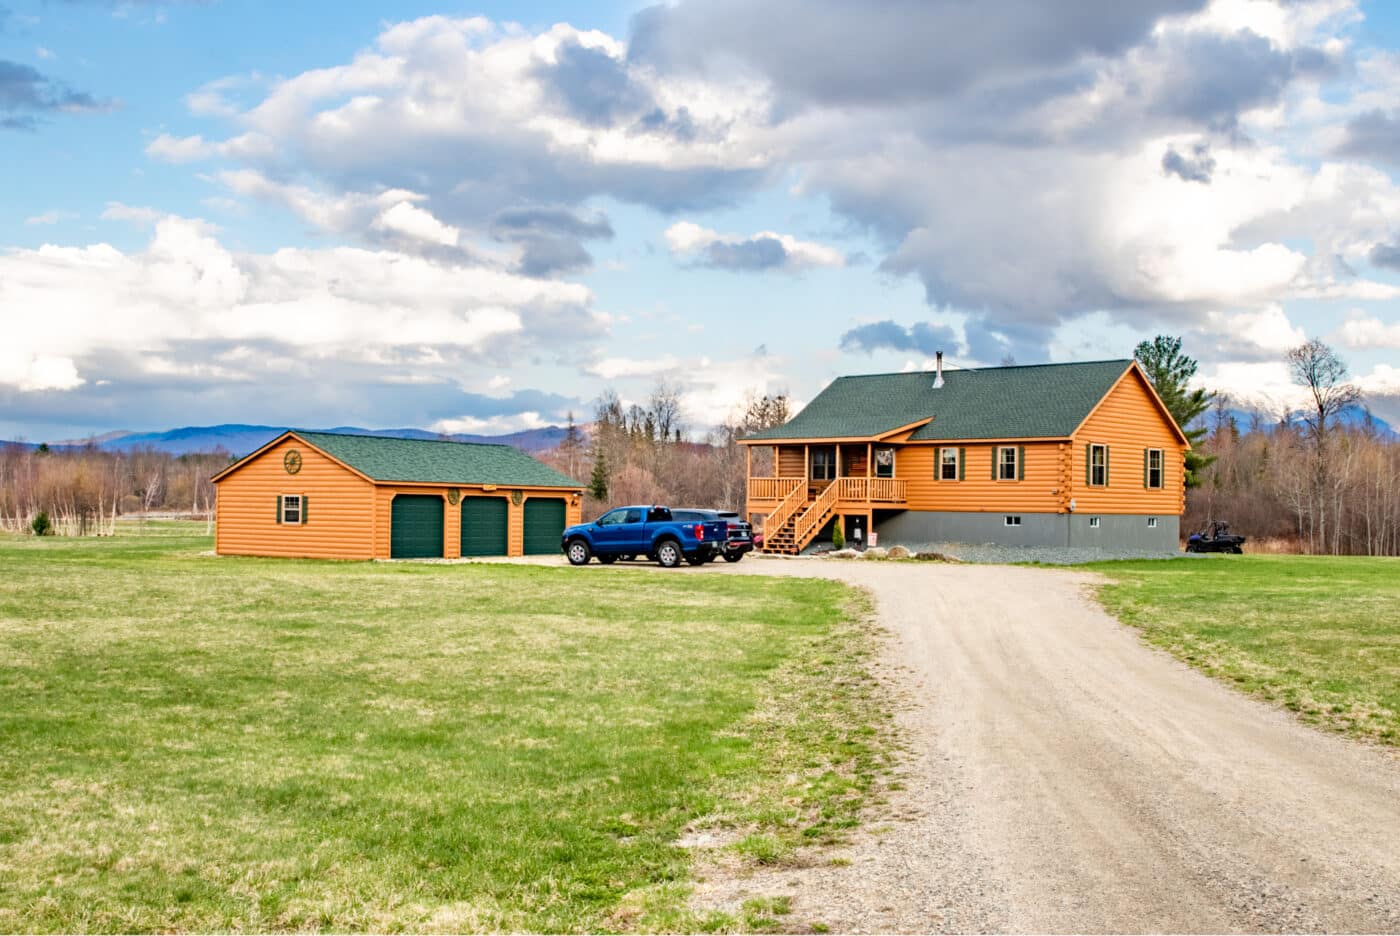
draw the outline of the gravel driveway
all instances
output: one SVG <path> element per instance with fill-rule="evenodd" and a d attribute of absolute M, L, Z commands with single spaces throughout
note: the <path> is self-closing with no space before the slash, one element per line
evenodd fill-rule
<path fill-rule="evenodd" d="M 826 576 L 865 586 L 876 595 L 879 617 L 895 636 L 889 652 L 910 704 L 901 716 L 912 746 L 904 789 L 892 796 L 893 820 L 877 819 L 842 855 L 850 861 L 705 882 L 696 896 L 701 902 L 731 903 L 747 894 L 792 895 L 792 926 L 821 922 L 838 932 L 973 931 L 1400 931 L 1400 757 L 1303 727 L 1286 715 L 1233 692 L 1145 645 L 1087 598 L 1090 575 L 1059 570 L 925 564 L 749 559 L 738 566 L 664 573 Z"/>

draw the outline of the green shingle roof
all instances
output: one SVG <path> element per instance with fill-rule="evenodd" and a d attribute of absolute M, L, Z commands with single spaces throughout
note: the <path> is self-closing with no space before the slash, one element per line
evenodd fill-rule
<path fill-rule="evenodd" d="M 293 430 L 297 436 L 376 481 L 391 482 L 469 484 L 491 484 L 510 486 L 582 488 L 582 484 L 552 469 L 521 451 L 507 445 L 412 439 Z"/>
<path fill-rule="evenodd" d="M 912 434 L 912 440 L 1068 438 L 1132 363 L 1129 359 L 1110 361 L 987 368 L 945 371 L 943 388 L 933 389 L 934 373 L 920 372 L 838 377 L 787 424 L 749 437 L 756 440 L 870 438 L 927 419 L 932 420 Z"/>

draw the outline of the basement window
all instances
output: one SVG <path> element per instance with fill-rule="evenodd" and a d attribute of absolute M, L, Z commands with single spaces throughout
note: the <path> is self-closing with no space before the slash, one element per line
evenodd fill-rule
<path fill-rule="evenodd" d="M 1157 528 L 1158 524 L 1158 517 L 1147 517 L 1147 527 L 1153 529 Z"/>
<path fill-rule="evenodd" d="M 1005 526 L 1010 527 L 1018 527 L 1022 525 L 1022 517 L 1018 515 L 1006 515 L 1004 522 Z"/>
<path fill-rule="evenodd" d="M 282 495 L 282 522 L 285 524 L 300 525 L 302 521 L 302 499 L 300 495 Z"/>
<path fill-rule="evenodd" d="M 1097 529 L 1101 527 L 1101 517 L 1090 517 L 1088 524 L 1089 528 L 1093 529 Z"/>

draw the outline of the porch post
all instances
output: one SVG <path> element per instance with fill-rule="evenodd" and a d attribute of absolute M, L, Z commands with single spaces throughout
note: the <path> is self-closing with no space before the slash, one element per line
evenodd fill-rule
<path fill-rule="evenodd" d="M 874 443 L 867 443 L 867 447 L 866 476 L 867 480 L 872 477 L 873 444 Z"/>

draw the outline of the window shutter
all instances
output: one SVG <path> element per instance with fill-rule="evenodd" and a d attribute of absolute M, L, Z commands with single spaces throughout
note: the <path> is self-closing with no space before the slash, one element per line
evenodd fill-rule
<path fill-rule="evenodd" d="M 991 449 L 991 479 L 994 481 L 998 479 L 998 469 L 999 447 L 993 446 Z"/>
<path fill-rule="evenodd" d="M 1085 463 L 1086 467 L 1085 484 L 1092 487 L 1092 443 L 1086 445 L 1085 449 L 1086 459 Z"/>
<path fill-rule="evenodd" d="M 1150 488 L 1150 449 L 1144 449 L 1143 458 L 1143 484 L 1144 488 Z"/>
<path fill-rule="evenodd" d="M 300 523 L 304 526 L 307 522 L 307 496 L 304 494 L 300 495 L 301 511 Z"/>
<path fill-rule="evenodd" d="M 966 450 L 963 446 L 958 449 L 958 480 L 961 481 L 965 479 L 965 454 Z"/>
<path fill-rule="evenodd" d="M 282 495 L 276 495 L 276 521 L 279 525 L 283 522 L 282 503 Z"/>
<path fill-rule="evenodd" d="M 1025 458 L 1025 446 L 1019 446 L 1017 452 L 1017 481 L 1024 480 Z"/>
<path fill-rule="evenodd" d="M 1110 483 L 1110 446 L 1104 444 L 1105 456 L 1105 473 L 1104 486 L 1107 487 Z"/>
<path fill-rule="evenodd" d="M 935 482 L 941 481 L 944 448 L 939 447 L 934 449 L 935 454 L 933 476 Z"/>

